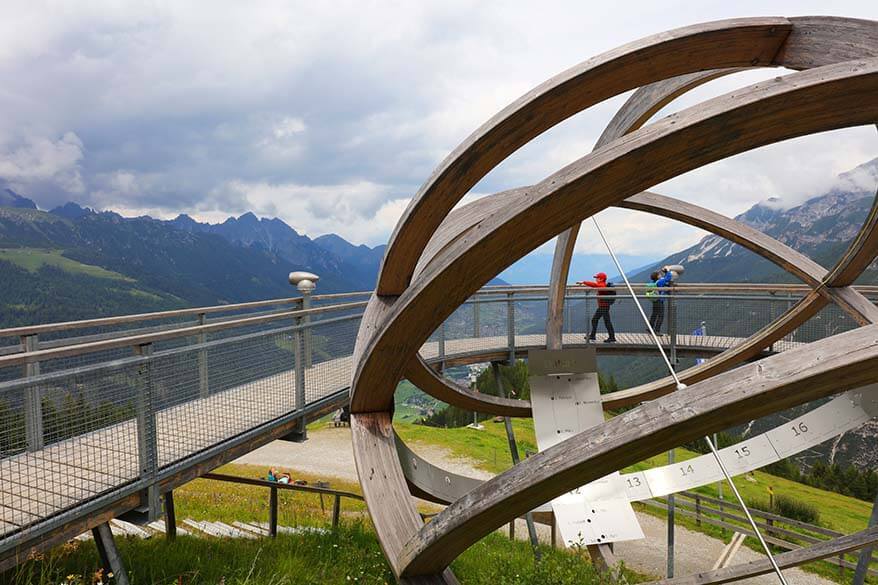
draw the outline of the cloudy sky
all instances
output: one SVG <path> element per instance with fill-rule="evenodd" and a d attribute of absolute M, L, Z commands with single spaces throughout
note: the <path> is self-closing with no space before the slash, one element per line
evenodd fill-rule
<path fill-rule="evenodd" d="M 71 200 L 129 215 L 172 217 L 181 212 L 213 222 L 251 210 L 262 216 L 278 216 L 309 236 L 335 232 L 356 243 L 384 243 L 410 197 L 444 156 L 491 115 L 544 79 L 591 56 L 646 35 L 697 22 L 737 16 L 823 14 L 878 18 L 875 0 L 827 2 L 759 2 L 457 2 L 225 2 L 51 2 L 4 0 L 0 13 L 0 181 L 46 208 Z M 821 192 L 837 174 L 878 156 L 878 135 L 873 128 L 857 128 L 790 141 L 705 167 L 654 189 L 733 215 L 768 197 L 780 197 L 788 206 Z M 476 187 L 471 197 L 538 181 L 561 166 L 587 153 L 625 96 L 603 103 L 550 131 L 508 159 Z M 601 218 L 620 252 L 660 256 L 697 241 L 700 232 L 633 212 L 607 211 Z M 672 105 L 667 113 L 778 73 L 774 70 L 743 74 L 711 83 Z M 602 250 L 600 242 L 586 229 L 577 249 L 584 254 Z"/>

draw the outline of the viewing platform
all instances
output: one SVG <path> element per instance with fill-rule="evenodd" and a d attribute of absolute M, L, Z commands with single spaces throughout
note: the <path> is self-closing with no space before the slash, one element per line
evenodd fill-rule
<path fill-rule="evenodd" d="M 161 513 L 160 495 L 277 438 L 304 439 L 304 424 L 346 405 L 352 372 L 351 356 L 368 293 L 312 296 L 311 308 L 303 309 L 301 297 L 0 330 L 0 480 L 0 552 L 4 568 L 22 559 L 33 547 L 44 548 L 75 536 L 99 520 L 137 509 L 156 519 Z M 463 365 L 524 357 L 529 349 L 545 348 L 546 292 L 544 287 L 487 287 L 454 312 L 421 349 L 421 358 L 436 371 Z M 796 286 L 680 285 L 667 300 L 674 305 L 661 342 L 689 365 L 729 352 L 799 300 L 805 289 Z M 600 356 L 654 356 L 655 345 L 640 323 L 633 302 L 620 290 L 612 309 L 617 343 L 603 343 L 603 332 L 594 344 Z M 785 337 L 759 349 L 757 356 L 782 351 L 856 326 L 842 311 L 829 307 Z M 586 346 L 587 318 L 596 306 L 595 291 L 573 286 L 567 291 L 564 346 Z M 461 377 L 447 371 L 446 383 L 467 392 Z M 878 289 L 868 286 L 860 291 L 875 299 Z"/>

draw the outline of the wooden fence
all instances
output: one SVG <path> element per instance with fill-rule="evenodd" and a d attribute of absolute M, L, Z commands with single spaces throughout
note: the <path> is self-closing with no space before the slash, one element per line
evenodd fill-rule
<path fill-rule="evenodd" d="M 733 501 L 723 500 L 697 493 L 685 491 L 675 494 L 675 513 L 694 520 L 697 526 L 705 524 L 755 537 L 740 505 Z M 763 536 L 768 543 L 784 550 L 794 550 L 844 536 L 843 533 L 747 506 Z M 839 571 L 843 576 L 844 569 L 856 569 L 856 561 L 851 561 L 841 555 L 834 559 L 824 561 L 839 566 Z M 643 504 L 667 511 L 667 503 L 663 500 L 645 500 Z M 878 570 L 870 568 L 867 574 L 878 577 Z M 872 563 L 878 561 L 873 554 Z"/>

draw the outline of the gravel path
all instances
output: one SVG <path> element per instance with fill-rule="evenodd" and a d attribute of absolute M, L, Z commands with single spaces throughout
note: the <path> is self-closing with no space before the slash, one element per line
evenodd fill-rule
<path fill-rule="evenodd" d="M 329 477 L 357 482 L 349 429 L 345 428 L 328 428 L 309 432 L 309 440 L 303 443 L 276 441 L 245 455 L 235 462 L 264 466 L 275 466 L 285 470 L 292 469 L 312 473 L 324 473 Z M 616 555 L 630 567 L 640 572 L 662 576 L 666 568 L 666 544 L 667 526 L 664 520 L 647 514 L 637 513 L 638 518 L 646 536 L 644 540 L 616 543 Z M 677 526 L 675 569 L 678 576 L 709 570 L 722 551 L 725 543 L 714 538 Z M 413 445 L 421 456 L 434 464 L 454 472 L 487 479 L 491 475 L 474 467 L 474 462 L 463 458 L 456 458 L 440 447 L 428 445 Z M 798 585 L 832 585 L 833 582 L 813 574 L 794 569 L 785 571 L 788 583 Z M 763 556 L 750 549 L 742 547 L 735 558 L 735 564 L 759 559 Z M 776 577 L 767 575 L 739 582 L 751 585 L 773 585 L 777 583 Z M 537 525 L 540 541 L 549 542 L 550 536 L 548 527 Z M 527 532 L 523 520 L 516 523 L 516 537 L 526 538 Z"/>

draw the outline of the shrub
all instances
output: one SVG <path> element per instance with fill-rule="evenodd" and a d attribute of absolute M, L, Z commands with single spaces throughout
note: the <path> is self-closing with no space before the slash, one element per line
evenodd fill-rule
<path fill-rule="evenodd" d="M 788 518 L 811 524 L 819 524 L 820 515 L 818 510 L 814 505 L 783 495 L 775 495 L 773 499 L 773 506 L 766 500 L 748 500 L 747 505 L 751 508 L 776 514 Z"/>

